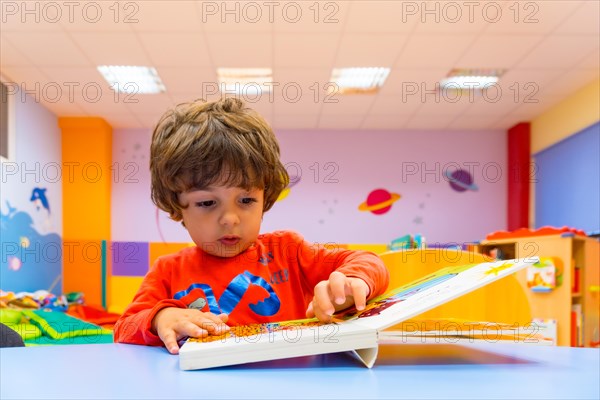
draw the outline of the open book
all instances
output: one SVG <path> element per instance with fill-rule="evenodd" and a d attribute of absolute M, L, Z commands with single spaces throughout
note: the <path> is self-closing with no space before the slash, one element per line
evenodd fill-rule
<path fill-rule="evenodd" d="M 433 308 L 470 292 L 537 262 L 537 256 L 526 259 L 502 261 L 447 267 L 411 283 L 389 291 L 383 295 L 370 300 L 364 310 L 348 309 L 334 315 L 334 323 L 323 323 L 315 319 L 299 320 L 231 327 L 230 331 L 222 335 L 188 339 L 180 349 L 179 358 L 180 368 L 184 370 L 200 369 L 278 359 L 348 351 L 352 351 L 369 368 L 375 363 L 378 350 L 378 341 L 384 337 L 384 329 L 418 315 Z"/>

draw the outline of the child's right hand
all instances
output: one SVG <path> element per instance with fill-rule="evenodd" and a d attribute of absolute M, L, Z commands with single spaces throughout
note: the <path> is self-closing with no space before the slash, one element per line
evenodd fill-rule
<path fill-rule="evenodd" d="M 160 337 L 168 351 L 172 354 L 178 354 L 179 351 L 178 340 L 187 337 L 202 337 L 210 335 L 218 335 L 224 333 L 230 329 L 226 324 L 228 318 L 228 314 L 222 314 L 216 315 L 210 312 L 206 313 L 198 310 L 169 307 L 161 310 L 156 314 L 152 322 L 152 330 Z"/>

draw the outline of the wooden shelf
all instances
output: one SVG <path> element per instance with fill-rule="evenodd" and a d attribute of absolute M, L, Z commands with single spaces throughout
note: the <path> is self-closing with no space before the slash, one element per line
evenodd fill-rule
<path fill-rule="evenodd" d="M 558 258 L 563 263 L 562 284 L 554 289 L 549 293 L 541 293 L 530 290 L 527 285 L 526 271 L 520 271 L 516 274 L 518 281 L 527 297 L 533 318 L 555 319 L 557 323 L 558 345 L 571 346 L 571 308 L 573 304 L 580 304 L 583 316 L 583 346 L 590 347 L 594 339 L 594 331 L 598 332 L 600 328 L 600 294 L 584 288 L 597 287 L 600 283 L 600 244 L 597 239 L 573 235 L 556 235 L 537 236 L 484 241 L 474 246 L 474 250 L 488 256 L 495 248 L 502 253 L 504 259 L 519 258 L 524 258 L 533 256 Z M 577 276 L 579 292 L 572 293 L 574 280 Z"/>

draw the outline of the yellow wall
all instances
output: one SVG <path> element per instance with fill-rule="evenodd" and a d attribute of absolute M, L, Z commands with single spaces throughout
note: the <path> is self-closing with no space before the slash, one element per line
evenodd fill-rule
<path fill-rule="evenodd" d="M 534 154 L 576 133 L 600 120 L 600 79 L 582 88 L 569 97 L 531 121 L 531 153 Z"/>

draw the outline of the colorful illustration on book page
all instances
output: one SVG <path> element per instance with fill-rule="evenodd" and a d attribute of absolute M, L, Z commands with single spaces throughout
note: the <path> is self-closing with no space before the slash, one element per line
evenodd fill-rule
<path fill-rule="evenodd" d="M 383 295 L 369 301 L 365 309 L 360 311 L 352 308 L 335 315 L 335 317 L 342 320 L 346 320 L 369 317 L 380 315 L 382 311 L 413 296 L 431 288 L 438 288 L 441 290 L 445 287 L 444 283 L 453 278 L 460 276 L 461 285 L 467 286 L 471 286 L 482 280 L 490 280 L 503 271 L 513 267 L 515 263 L 509 262 L 504 262 L 500 263 L 493 263 L 475 264 L 447 267 L 441 269 L 435 273 L 426 276 L 421 279 L 390 291 Z"/>
<path fill-rule="evenodd" d="M 395 304 L 403 301 L 416 294 L 450 279 L 457 275 L 456 271 L 451 273 L 446 273 L 430 275 L 409 285 L 406 285 L 394 291 L 389 292 L 377 298 L 371 300 L 367 305 L 364 310 L 357 311 L 354 307 L 335 315 L 335 317 L 342 320 L 348 320 L 356 318 L 363 318 L 378 315 L 384 310 Z"/>
<path fill-rule="evenodd" d="M 266 334 L 272 334 L 276 332 L 296 330 L 305 329 L 309 329 L 318 326 L 325 325 L 316 319 L 303 319 L 299 320 L 292 320 L 280 322 L 234 326 L 230 327 L 231 330 L 221 335 L 210 335 L 206 337 L 198 338 L 190 338 L 189 341 L 206 343 L 207 342 L 222 341 L 231 338 L 251 337 Z"/>

